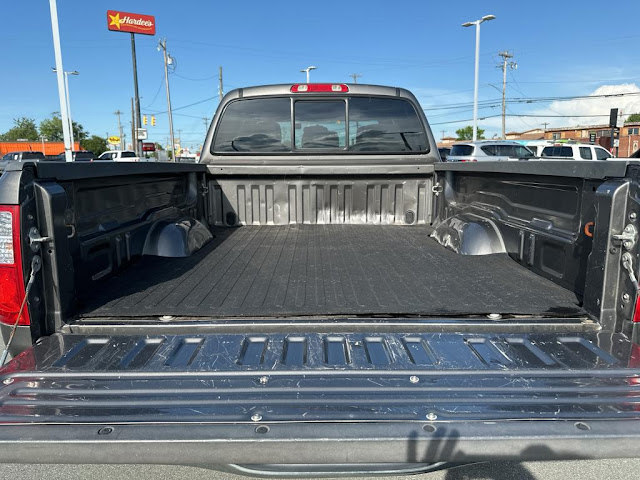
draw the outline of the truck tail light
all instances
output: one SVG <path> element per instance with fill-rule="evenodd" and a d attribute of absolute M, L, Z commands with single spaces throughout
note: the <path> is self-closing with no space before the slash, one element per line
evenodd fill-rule
<path fill-rule="evenodd" d="M 25 295 L 25 287 L 22 266 L 22 259 L 19 234 L 19 206 L 0 206 L 0 323 L 14 325 Z M 19 321 L 18 325 L 29 325 L 28 310 L 25 308 Z"/>
<path fill-rule="evenodd" d="M 293 93 L 311 93 L 315 92 L 344 93 L 349 92 L 348 86 L 344 84 L 293 84 L 290 90 Z"/>
<path fill-rule="evenodd" d="M 640 322 L 640 294 L 636 296 L 636 301 L 633 316 L 633 322 Z"/>
<path fill-rule="evenodd" d="M 473 158 L 469 158 L 471 159 L 462 159 L 461 162 L 477 162 L 477 159 Z"/>

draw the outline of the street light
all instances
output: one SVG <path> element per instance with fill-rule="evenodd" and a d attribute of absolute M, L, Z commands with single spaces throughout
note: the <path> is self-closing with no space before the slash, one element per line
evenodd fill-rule
<path fill-rule="evenodd" d="M 79 72 L 74 70 L 75 71 L 64 71 L 64 80 L 65 88 L 66 102 L 68 121 L 71 143 L 71 149 L 73 152 L 74 146 L 74 141 L 73 126 L 70 108 L 70 99 L 69 92 L 68 75 L 79 75 Z M 55 74 L 57 71 L 55 67 L 52 67 L 52 70 Z"/>
<path fill-rule="evenodd" d="M 306 68 L 299 71 L 302 73 L 306 73 L 306 82 L 307 84 L 310 83 L 310 71 L 313 70 L 317 69 L 317 67 L 315 66 L 309 66 Z"/>
<path fill-rule="evenodd" d="M 462 24 L 463 27 L 470 27 L 474 25 L 476 26 L 475 62 L 474 98 L 473 111 L 473 141 L 477 141 L 477 121 L 478 99 L 479 66 L 479 55 L 480 33 L 480 24 L 486 21 L 492 20 L 496 18 L 494 15 L 485 15 L 479 20 L 468 22 Z"/>

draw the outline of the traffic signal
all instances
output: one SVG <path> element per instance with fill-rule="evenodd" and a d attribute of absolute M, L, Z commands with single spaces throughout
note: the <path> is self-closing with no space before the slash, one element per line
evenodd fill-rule
<path fill-rule="evenodd" d="M 142 121 L 143 125 L 147 125 L 147 116 L 145 115 L 143 115 Z"/>
<path fill-rule="evenodd" d="M 151 125 L 154 126 L 156 125 L 156 121 L 155 116 L 151 116 Z"/>

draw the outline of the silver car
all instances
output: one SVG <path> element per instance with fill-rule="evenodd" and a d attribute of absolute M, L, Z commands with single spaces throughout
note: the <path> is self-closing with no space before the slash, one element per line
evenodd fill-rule
<path fill-rule="evenodd" d="M 446 160 L 448 162 L 466 162 L 489 161 L 504 161 L 527 160 L 534 158 L 535 154 L 528 148 L 517 142 L 509 141 L 501 141 L 492 140 L 488 141 L 463 142 L 452 145 L 451 151 Z"/>

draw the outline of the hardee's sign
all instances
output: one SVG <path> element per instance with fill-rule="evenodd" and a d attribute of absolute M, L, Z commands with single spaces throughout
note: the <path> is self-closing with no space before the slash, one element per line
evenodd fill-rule
<path fill-rule="evenodd" d="M 116 31 L 132 33 L 136 34 L 155 35 L 155 17 L 153 16 L 117 11 L 109 10 L 107 12 L 107 17 L 108 29 L 112 31 Z"/>

